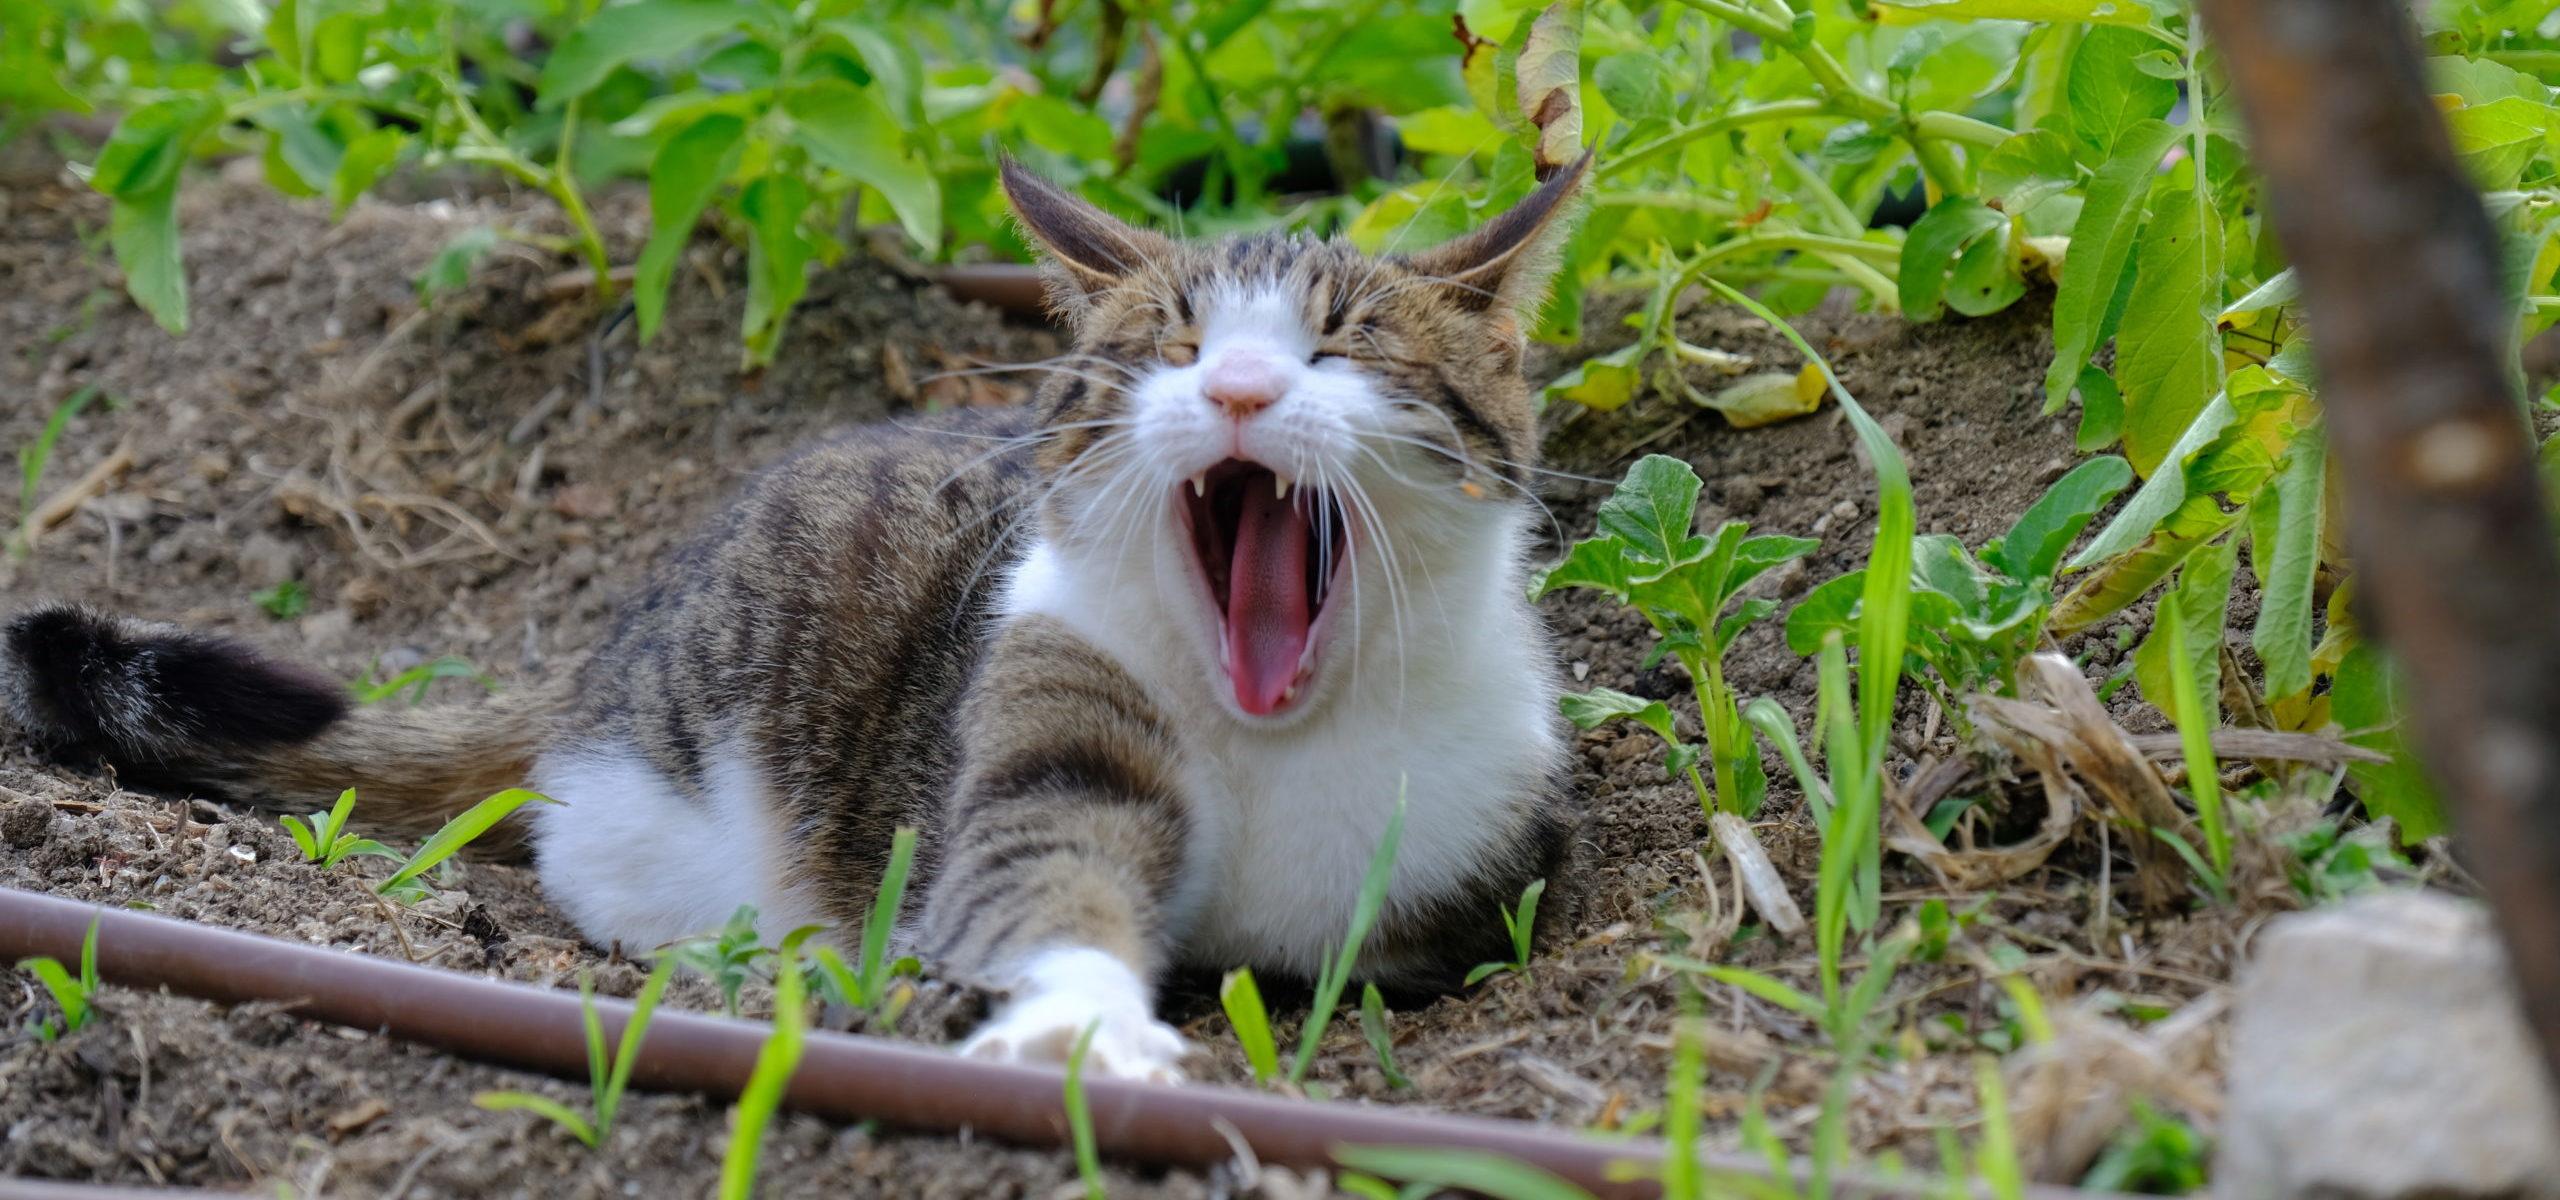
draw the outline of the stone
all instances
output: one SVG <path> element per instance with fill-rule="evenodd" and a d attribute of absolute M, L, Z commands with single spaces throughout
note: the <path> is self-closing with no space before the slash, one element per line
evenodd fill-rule
<path fill-rule="evenodd" d="M 2239 978 L 2226 1071 L 2228 1086 L 2213 1177 L 2216 1197 L 2237 1200 L 2560 1200 L 2560 1108 L 2539 1047 L 2523 1018 L 2503 947 L 2481 906 L 2438 893 L 2405 890 L 2270 921 Z"/>

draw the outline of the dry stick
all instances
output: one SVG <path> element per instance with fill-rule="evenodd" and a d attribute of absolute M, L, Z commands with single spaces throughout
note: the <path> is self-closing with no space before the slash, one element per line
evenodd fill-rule
<path fill-rule="evenodd" d="M 589 1072 L 581 1000 L 568 992 L 497 981 L 9 889 L 0 889 L 0 959 L 75 955 L 94 920 L 99 974 L 109 982 L 228 1003 L 275 1001 L 299 1017 L 387 1034 L 479 1060 L 581 1080 Z M 1085 1082 L 1095 1135 L 1103 1152 L 1139 1162 L 1207 1167 L 1233 1157 L 1230 1135 L 1242 1138 L 1263 1162 L 1329 1167 L 1332 1148 L 1344 1145 L 1422 1145 L 1487 1151 L 1541 1166 L 1610 1200 L 1657 1197 L 1658 1182 L 1617 1177 L 1616 1165 L 1657 1165 L 1664 1149 L 1656 1140 L 1595 1141 L 1524 1122 L 1427 1114 L 1292 1100 L 1220 1087 L 1153 1085 L 1096 1079 Z M 843 1034 L 812 1033 L 784 1103 L 797 1110 L 840 1121 L 877 1120 L 924 1132 L 966 1130 L 1022 1145 L 1061 1146 L 1069 1133 L 1055 1071 L 969 1059 L 923 1047 Z M 750 1077 L 767 1025 L 663 1010 L 655 1014 L 629 1084 L 640 1089 L 734 1097 Z M 1843 1200 L 1920 1200 L 1924 1187 L 1859 1181 L 1836 1184 Z M 631 1006 L 599 996 L 594 1003 L 608 1041 L 618 1038 Z M 1765 1163 L 1736 1156 L 1708 1156 L 1711 1169 L 1766 1180 Z M 2026 1200 L 2107 1200 L 2095 1193 L 2031 1188 Z"/>
<path fill-rule="evenodd" d="M 21 536 L 30 545 L 43 533 L 67 519 L 89 500 L 104 492 L 113 480 L 132 468 L 137 461 L 127 445 L 119 445 L 117 449 L 74 482 L 40 503 L 28 513 L 22 525 Z"/>
<path fill-rule="evenodd" d="M 2560 705 L 2560 560 L 2534 469 L 2529 432 L 2501 361 L 2516 320 L 2501 301 L 2496 234 L 2454 154 L 2442 116 L 2430 98 L 2408 12 L 2399 0 L 2204 0 L 2202 12 L 2225 57 L 2266 185 L 2275 231 L 2299 274 L 2330 433 L 2345 484 L 2350 543 L 2375 631 L 2407 673 L 2414 745 L 2454 811 L 2463 855 L 2492 899 L 2547 1065 L 2560 1080 Z"/>

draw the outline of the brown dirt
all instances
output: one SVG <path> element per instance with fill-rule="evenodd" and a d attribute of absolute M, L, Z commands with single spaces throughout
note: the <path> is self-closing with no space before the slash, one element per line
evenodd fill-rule
<path fill-rule="evenodd" d="M 123 299 L 97 248 L 105 212 L 93 196 L 30 182 L 0 195 L 0 446 L 30 444 L 55 404 L 86 386 L 117 402 L 75 419 L 43 476 L 48 495 L 119 453 L 133 465 L 0 575 L 4 611 L 47 597 L 76 599 L 234 634 L 351 679 L 457 653 L 512 687 L 573 663 L 647 559 L 717 502 L 740 474 L 826 426 L 1017 394 L 1013 382 L 889 386 L 974 359 L 1023 362 L 1055 352 L 1052 335 L 943 298 L 858 255 L 817 279 L 779 362 L 751 387 L 734 376 L 741 265 L 725 245 L 698 242 L 658 341 L 642 347 L 573 289 L 545 291 L 559 259 L 502 248 L 461 293 L 421 310 L 409 280 L 452 234 L 477 222 L 554 232 L 548 209 L 510 197 L 360 207 L 343 223 L 252 186 L 215 181 L 190 190 L 185 220 L 196 332 L 171 340 Z M 473 1108 L 475 1090 L 528 1087 L 574 1103 L 583 1091 L 274 1013 L 109 988 L 98 1021 L 62 1042 L 0 1036 L 0 1174 L 429 1196 L 702 1194 L 715 1174 L 728 1123 L 719 1106 L 685 1097 L 634 1097 L 607 1153 L 593 1153 L 532 1117 Z M 1590 814 L 1529 970 L 1392 1014 L 1396 1059 L 1417 1087 L 1391 1091 L 1352 1021 L 1336 1023 L 1312 1075 L 1329 1094 L 1582 1126 L 1627 1127 L 1659 1107 L 1681 979 L 1638 956 L 1688 949 L 1700 926 L 1699 806 L 1663 775 L 1652 736 L 1605 729 L 1585 736 L 1578 786 Z M 124 790 L 39 763 L 0 733 L 0 884 L 563 987 L 593 969 L 606 991 L 628 995 L 640 973 L 579 944 L 520 867 L 472 863 L 411 910 L 375 901 L 360 866 L 327 873 L 302 863 L 270 813 Z M 1980 544 L 2072 462 L 2067 425 L 2036 415 L 2046 344 L 2039 312 L 1928 326 L 1825 311 L 1797 322 L 1906 449 L 1918 484 L 1920 527 Z M 1947 1045 L 1923 1014 L 1997 1026 L 2003 994 L 1980 961 L 1997 946 L 2021 952 L 2049 997 L 2116 993 L 2173 1008 L 2228 974 L 2222 927 L 2134 926 L 2141 963 L 2086 937 L 2093 881 L 2058 865 L 2001 894 L 1944 965 L 1911 967 L 1906 1031 L 1891 1062 L 1862 1088 L 1854 1134 L 1862 1149 L 1926 1152 L 1932 1123 L 1972 1116 L 1970 1043 Z M 1557 414 L 1549 459 L 1558 470 L 1612 479 L 1645 451 L 1683 456 L 1709 481 L 1704 524 L 1729 516 L 1824 542 L 1806 570 L 1771 581 L 1786 594 L 1859 563 L 1875 517 L 1869 477 L 1835 411 L 1752 432 L 1651 397 L 1618 415 Z M 763 1161 L 773 1194 L 1049 1196 L 1074 1179 L 1067 1157 L 790 1119 L 773 1134 Z M 1819 1037 L 1788 1013 L 1717 990 L 1711 1140 L 1730 1147 L 1747 1090 L 1767 1078 L 1774 1126 L 1800 1141 L 1821 1075 Z M 1684 677 L 1637 666 L 1652 637 L 1638 616 L 1577 592 L 1545 604 L 1573 678 L 1668 699 L 1695 725 Z M 1786 652 L 1773 621 L 1746 635 L 1729 660 L 1736 690 L 1811 712 L 1812 666 Z M 1775 759 L 1763 835 L 1810 913 L 1815 840 Z M 1204 981 L 1188 981 L 1171 1006 L 1207 1051 L 1195 1074 L 1235 1084 L 1245 1068 Z M 1797 355 L 1755 318 L 1704 307 L 1682 318 L 1689 338 L 1792 368 Z M 1227 1195 L 1231 1178 L 1114 1171 L 1114 1195 Z M 1543 488 L 1563 537 L 1583 535 L 1605 486 L 1557 478 Z M 1730 957 L 1810 987 L 1810 951 L 1759 936 Z M 966 1026 L 968 999 L 939 996 L 902 1022 L 901 1035 L 939 1040 Z M 309 613 L 279 622 L 250 597 L 288 578 L 308 588 Z M 24 982 L 0 993 L 0 1031 L 51 1011 Z M 603 205 L 608 228 L 628 250 L 642 210 L 626 195 Z M 1896 875 L 1891 900 L 1924 899 L 1926 877 Z M 506 934 L 491 944 L 461 928 L 479 910 Z M 429 702 L 470 702 L 472 683 L 444 681 Z M 670 1002 L 704 1008 L 717 996 L 692 980 Z M 2111 643 L 2092 637 L 2094 675 L 2114 661 Z"/>

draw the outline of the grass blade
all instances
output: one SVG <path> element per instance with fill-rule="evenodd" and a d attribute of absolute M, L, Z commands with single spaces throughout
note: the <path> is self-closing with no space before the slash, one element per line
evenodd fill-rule
<path fill-rule="evenodd" d="M 1406 791 L 1401 780 L 1396 802 L 1359 894 L 1345 939 L 1334 960 L 1321 976 L 1289 1076 L 1293 1082 L 1301 1081 L 1311 1064 L 1364 941 L 1385 901 L 1402 833 L 1406 811 Z"/>
<path fill-rule="evenodd" d="M 2188 776 L 2189 789 L 2197 805 L 2216 880 L 2228 879 L 2231 863 L 2231 839 L 2225 824 L 2215 756 L 2210 746 L 2214 716 L 2219 710 L 2202 691 L 2194 659 L 2188 650 L 2185 624 L 2177 588 L 2162 593 L 2155 622 L 2167 636 L 2170 671 L 2178 701 L 2174 713 Z"/>
<path fill-rule="evenodd" d="M 1278 1073 L 1278 1055 L 1266 1008 L 1251 970 L 1240 967 L 1226 974 L 1220 987 L 1220 1002 L 1251 1065 L 1254 1081 L 1267 1084 Z"/>
<path fill-rule="evenodd" d="M 1091 1042 L 1099 1027 L 1099 1020 L 1087 1026 L 1078 1038 L 1067 1061 L 1063 1091 L 1063 1101 L 1070 1125 L 1075 1158 L 1087 1200 L 1105 1200 L 1107 1192 L 1101 1176 L 1097 1146 L 1083 1084 L 1083 1071 Z"/>
<path fill-rule="evenodd" d="M 902 907 L 918 834 L 914 828 L 901 827 L 894 832 L 891 854 L 866 924 L 861 947 L 860 978 L 867 1006 L 876 1005 L 885 988 L 884 961 L 887 947 Z"/>
<path fill-rule="evenodd" d="M 1539 1167 L 1484 1150 L 1415 1146 L 1343 1146 L 1330 1150 L 1334 1161 L 1347 1168 L 1440 1188 L 1461 1189 L 1499 1200 L 1593 1200 L 1591 1193 Z"/>
<path fill-rule="evenodd" d="M 1393 1038 L 1382 996 L 1374 983 L 1364 984 L 1360 1015 L 1364 1036 L 1373 1050 L 1386 1082 L 1391 1089 L 1412 1088 L 1414 1083 L 1397 1068 L 1392 1055 Z"/>
<path fill-rule="evenodd" d="M 447 822 L 393 875 L 378 886 L 377 892 L 391 894 L 459 851 L 526 803 L 534 801 L 556 804 L 560 802 L 526 789 L 516 788 L 492 795 Z"/>
<path fill-rule="evenodd" d="M 600 1140 L 594 1127 L 583 1117 L 559 1102 L 530 1092 L 493 1092 L 476 1093 L 472 1099 L 475 1106 L 491 1111 L 529 1111 L 553 1121 L 591 1148 L 597 1147 Z"/>
<path fill-rule="evenodd" d="M 651 1017 L 670 979 L 675 964 L 671 956 L 660 956 L 637 996 L 616 1048 L 609 1072 L 595 1098 L 599 1135 L 609 1134 L 622 1095 L 637 1061 Z"/>
<path fill-rule="evenodd" d="M 778 957 L 773 1029 L 758 1054 L 756 1065 L 734 1111 L 731 1141 L 721 1165 L 720 1200 L 751 1200 L 762 1138 L 803 1055 L 806 1034 L 805 985 L 797 954 L 787 952 Z"/>

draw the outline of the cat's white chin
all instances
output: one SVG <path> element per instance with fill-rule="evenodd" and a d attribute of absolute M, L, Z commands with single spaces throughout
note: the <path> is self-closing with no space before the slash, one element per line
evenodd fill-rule
<path fill-rule="evenodd" d="M 1008 999 L 994 1018 L 978 1029 L 959 1049 L 961 1055 L 992 1061 L 1063 1068 L 1088 1029 L 1093 1033 L 1084 1058 L 1086 1075 L 1144 1082 L 1179 1083 L 1185 1078 L 1179 1064 L 1191 1046 L 1177 1031 L 1155 1018 L 1146 986 L 1129 967 L 1104 951 L 1084 947 L 1054 947 L 1030 954 L 1015 972 Z"/>

